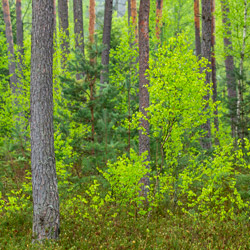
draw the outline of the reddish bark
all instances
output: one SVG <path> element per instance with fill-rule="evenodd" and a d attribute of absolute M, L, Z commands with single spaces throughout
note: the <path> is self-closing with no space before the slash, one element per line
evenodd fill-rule
<path fill-rule="evenodd" d="M 138 43 L 138 35 L 137 20 L 137 9 L 136 0 L 131 0 L 131 10 L 132 24 L 134 29 L 135 35 L 135 42 Z"/>
<path fill-rule="evenodd" d="M 95 24 L 95 17 L 96 19 L 95 12 L 95 0 L 90 0 L 89 3 L 89 39 L 91 44 L 94 44 L 94 40 Z"/>
<path fill-rule="evenodd" d="M 163 4 L 163 0 L 157 0 L 156 5 L 156 36 L 159 41 L 160 39 L 161 28 L 162 12 Z"/>

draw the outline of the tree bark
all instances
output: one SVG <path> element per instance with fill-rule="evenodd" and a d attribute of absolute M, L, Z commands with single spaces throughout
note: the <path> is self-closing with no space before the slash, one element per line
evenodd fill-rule
<path fill-rule="evenodd" d="M 212 33 L 211 24 L 212 20 L 211 7 L 211 0 L 202 0 L 202 34 L 201 53 L 202 57 L 206 58 L 208 60 L 208 64 L 207 67 L 211 69 L 211 43 Z M 212 144 L 211 143 L 211 130 L 210 121 L 211 120 L 207 119 L 206 123 L 202 125 L 202 129 L 204 130 L 205 134 L 205 135 L 201 140 L 201 144 L 202 148 L 207 150 L 211 148 Z M 206 84 L 210 84 L 211 80 L 211 72 L 206 71 Z M 204 98 L 207 102 L 209 99 L 209 91 L 204 97 Z M 208 108 L 208 104 L 205 108 L 206 111 Z"/>
<path fill-rule="evenodd" d="M 16 83 L 17 83 L 16 71 L 15 60 L 14 50 L 13 37 L 11 20 L 10 13 L 9 4 L 8 0 L 2 0 L 3 10 L 4 19 L 5 25 L 5 30 L 8 47 L 8 59 L 9 65 L 10 83 L 10 87 L 12 91 L 12 93 L 15 93 L 17 89 Z"/>
<path fill-rule="evenodd" d="M 74 15 L 74 24 L 75 42 L 75 47 L 79 49 L 83 55 L 85 54 L 84 51 L 84 39 L 83 22 L 83 15 L 82 4 L 82 0 L 75 0 L 73 1 Z"/>
<path fill-rule="evenodd" d="M 131 0 L 131 11 L 132 23 L 135 34 L 135 42 L 138 43 L 138 35 L 137 20 L 137 9 L 136 0 Z"/>
<path fill-rule="evenodd" d="M 146 86 L 149 85 L 149 80 L 147 79 L 147 75 L 146 71 L 148 70 L 149 66 L 149 18 L 150 4 L 150 0 L 140 0 L 139 21 L 139 109 L 142 114 L 147 118 L 147 112 L 146 110 L 149 106 L 149 94 L 148 90 Z M 149 122 L 145 119 L 142 118 L 140 121 L 140 127 L 144 129 L 139 129 L 139 151 L 140 155 L 145 152 L 148 153 L 147 157 L 147 161 L 151 160 L 150 159 L 150 150 L 149 127 Z M 148 174 L 141 179 L 141 183 L 143 183 L 141 190 L 141 195 L 146 198 L 149 191 L 147 187 L 149 184 L 149 179 Z M 149 168 L 149 164 L 147 167 Z"/>
<path fill-rule="evenodd" d="M 94 44 L 94 40 L 95 24 L 95 17 L 96 19 L 95 12 L 95 0 L 90 0 L 89 3 L 89 39 L 91 44 Z"/>
<path fill-rule="evenodd" d="M 105 0 L 105 13 L 104 20 L 103 39 L 103 44 L 104 48 L 102 52 L 102 64 L 104 68 L 103 69 L 101 73 L 100 82 L 102 83 L 107 82 L 108 84 L 109 80 L 109 76 L 108 78 L 109 70 L 109 62 L 110 42 L 111 35 L 112 17 L 112 12 L 113 0 Z"/>
<path fill-rule="evenodd" d="M 201 54 L 201 47 L 200 30 L 200 19 L 199 2 L 201 0 L 194 0 L 194 15 L 195 31 L 195 43 L 196 51 L 196 55 L 200 60 Z"/>
<path fill-rule="evenodd" d="M 53 239 L 58 238 L 59 232 L 59 200 L 57 184 L 57 180 L 55 162 L 53 124 L 53 37 L 53 23 L 54 19 L 53 10 L 53 1 L 47 0 L 33 0 L 32 5 L 32 37 L 31 60 L 31 87 L 30 91 L 31 121 L 31 155 L 32 177 L 33 199 L 33 237 L 34 241 L 41 241 L 45 239 Z"/>
<path fill-rule="evenodd" d="M 21 0 L 16 0 L 16 28 L 17 30 L 16 35 L 17 39 L 18 53 L 18 64 L 17 64 L 19 73 L 22 77 L 23 75 L 23 57 L 24 53 L 23 36 L 23 28 L 22 13 L 21 4 Z"/>
<path fill-rule="evenodd" d="M 245 89 L 243 78 L 244 63 L 245 53 L 246 44 L 247 34 L 247 0 L 244 0 L 244 13 L 243 32 L 242 45 L 240 55 L 240 60 L 239 77 L 238 84 L 237 103 L 237 107 L 238 127 L 238 138 L 239 138 L 243 141 L 246 131 L 245 116 L 243 107 L 243 103 L 244 99 L 243 95 L 244 87 Z"/>
<path fill-rule="evenodd" d="M 237 100 L 236 83 L 235 73 L 234 59 L 232 55 L 230 55 L 230 53 L 233 49 L 231 37 L 232 37 L 231 29 L 231 25 L 230 21 L 228 17 L 230 11 L 227 2 L 227 0 L 221 0 L 222 17 L 222 21 L 225 32 L 224 35 L 224 40 L 225 62 L 226 76 L 227 86 L 228 100 L 230 113 L 231 125 L 232 137 L 235 137 L 236 135 L 237 113 L 236 115 Z"/>
<path fill-rule="evenodd" d="M 161 28 L 162 12 L 163 4 L 163 0 L 157 0 L 156 3 L 156 36 L 159 41 L 160 39 Z"/>
<path fill-rule="evenodd" d="M 217 100 L 217 87 L 216 70 L 216 66 L 215 47 L 215 0 L 211 0 L 211 10 L 212 16 L 211 31 L 212 35 L 211 40 L 211 49 L 212 53 L 211 58 L 212 78 L 213 88 L 213 102 L 215 103 Z M 218 108 L 216 104 L 214 114 L 214 125 L 216 129 L 217 133 L 219 131 L 219 127 L 218 112 Z M 217 143 L 218 145 L 218 141 L 217 139 Z"/>
<path fill-rule="evenodd" d="M 62 64 L 62 68 L 65 68 L 66 64 L 66 60 L 67 56 L 65 55 L 69 54 L 69 32 L 68 13 L 68 1 L 66 0 L 58 0 L 58 4 L 59 22 L 59 26 L 61 34 L 61 42 L 62 58 L 61 62 Z"/>

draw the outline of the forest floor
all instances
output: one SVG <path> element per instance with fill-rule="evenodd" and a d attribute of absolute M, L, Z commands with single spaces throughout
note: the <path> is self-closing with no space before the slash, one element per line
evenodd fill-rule
<path fill-rule="evenodd" d="M 61 216 L 61 222 L 60 239 L 55 242 L 45 242 L 44 245 L 32 245 L 32 211 L 30 207 L 30 210 L 17 212 L 8 216 L 0 217 L 0 249 L 14 250 L 31 249 L 48 249 L 52 250 L 61 249 L 155 249 L 195 249 L 199 250 L 204 249 L 250 249 L 250 223 L 245 220 L 238 218 L 234 221 L 230 220 L 229 221 L 195 220 L 189 216 L 181 214 L 174 216 L 166 215 L 162 209 L 149 217 L 134 217 L 124 214 L 120 214 L 115 217 L 105 216 L 105 210 L 102 215 L 91 219 L 80 219 L 71 214 Z"/>

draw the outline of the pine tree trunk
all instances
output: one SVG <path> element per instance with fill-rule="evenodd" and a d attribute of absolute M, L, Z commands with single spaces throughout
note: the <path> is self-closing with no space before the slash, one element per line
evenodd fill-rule
<path fill-rule="evenodd" d="M 211 0 L 202 0 L 202 34 L 201 53 L 202 57 L 206 58 L 207 59 L 209 63 L 208 63 L 207 67 L 211 69 L 211 64 L 210 66 L 211 60 L 211 42 L 212 34 L 211 25 L 212 21 L 211 8 Z M 202 128 L 206 134 L 205 135 L 201 140 L 201 144 L 202 148 L 207 150 L 211 148 L 212 144 L 211 143 L 211 131 L 210 120 L 208 119 L 205 124 L 202 125 Z M 210 84 L 211 80 L 211 72 L 206 71 L 206 84 Z M 207 102 L 209 99 L 209 91 L 204 97 L 204 98 Z M 208 106 L 204 109 L 207 110 Z"/>
<path fill-rule="evenodd" d="M 194 0 L 194 14 L 195 30 L 195 43 L 196 51 L 196 55 L 199 59 L 201 56 L 201 47 L 200 30 L 200 19 L 199 2 L 201 0 Z"/>
<path fill-rule="evenodd" d="M 95 24 L 95 17 L 96 19 L 95 12 L 95 0 L 90 0 L 89 3 L 89 39 L 91 44 L 94 44 L 94 40 Z"/>
<path fill-rule="evenodd" d="M 62 58 L 61 62 L 62 64 L 62 68 L 65 68 L 66 60 L 67 56 L 65 55 L 69 54 L 69 32 L 68 13 L 68 1 L 66 0 L 58 0 L 58 4 L 59 22 L 59 26 L 61 34 L 62 37 L 61 42 Z"/>
<path fill-rule="evenodd" d="M 8 0 L 2 0 L 3 12 L 4 16 L 5 28 L 6 37 L 8 46 L 8 59 L 9 65 L 10 83 L 10 87 L 12 91 L 12 93 L 15 93 L 17 89 L 16 82 L 17 84 L 16 69 L 15 62 L 14 47 L 13 40 L 12 27 L 10 13 L 9 4 Z"/>
<path fill-rule="evenodd" d="M 108 83 L 109 76 L 108 78 L 109 71 L 109 62 L 110 42 L 111 34 L 112 16 L 112 12 L 113 0 L 105 0 L 105 11 L 104 20 L 103 39 L 103 44 L 104 48 L 102 52 L 102 64 L 104 68 L 101 73 L 100 82 L 102 83 L 106 82 Z"/>
<path fill-rule="evenodd" d="M 216 71 L 216 67 L 215 48 L 215 0 L 211 0 L 211 10 L 212 16 L 211 31 L 212 35 L 211 40 L 211 49 L 212 53 L 211 58 L 212 78 L 213 88 L 213 102 L 215 103 L 217 100 L 217 86 Z M 218 112 L 218 108 L 216 104 L 214 114 L 214 124 L 217 132 L 219 131 L 219 127 Z M 218 145 L 218 140 L 216 139 L 217 142 L 216 142 Z"/>
<path fill-rule="evenodd" d="M 161 26 L 162 12 L 163 4 L 163 0 L 157 0 L 156 3 L 156 36 L 158 40 L 160 40 Z"/>
<path fill-rule="evenodd" d="M 245 116 L 244 110 L 243 107 L 243 102 L 244 100 L 243 93 L 245 86 L 244 87 L 243 75 L 244 63 L 245 53 L 247 34 L 247 9 L 248 5 L 247 4 L 247 0 L 244 0 L 244 17 L 243 30 L 243 34 L 242 45 L 240 55 L 240 63 L 239 74 L 238 87 L 237 106 L 237 112 L 239 128 L 238 129 L 238 139 L 239 137 L 242 141 L 242 144 L 245 136 L 246 131 Z"/>
<path fill-rule="evenodd" d="M 235 73 L 234 59 L 232 55 L 229 54 L 233 50 L 231 38 L 232 37 L 231 30 L 231 24 L 228 15 L 230 11 L 227 2 L 227 0 L 221 0 L 222 17 L 222 21 L 225 32 L 224 38 L 224 42 L 225 60 L 226 77 L 227 83 L 228 100 L 230 113 L 231 125 L 232 137 L 236 137 L 236 133 L 237 115 L 236 113 L 237 101 L 236 82 Z"/>
<path fill-rule="evenodd" d="M 45 239 L 53 239 L 58 238 L 59 232 L 59 200 L 57 184 L 57 180 L 55 162 L 53 124 L 53 37 L 53 22 L 54 18 L 53 7 L 53 1 L 47 0 L 33 0 L 32 7 L 32 38 L 31 61 L 31 87 L 30 91 L 31 121 L 30 127 L 31 133 L 31 155 L 32 177 L 33 201 L 33 241 L 41 241 Z"/>
<path fill-rule="evenodd" d="M 131 0 L 128 0 L 128 27 L 130 25 L 131 15 Z"/>
<path fill-rule="evenodd" d="M 149 107 L 149 93 L 147 89 L 146 85 L 149 85 L 149 80 L 147 79 L 147 75 L 146 71 L 148 70 L 149 66 L 149 18 L 150 4 L 150 0 L 140 0 L 139 21 L 139 109 L 141 113 L 145 116 L 147 116 L 146 108 Z M 145 152 L 148 152 L 147 161 L 151 160 L 150 159 L 150 150 L 149 127 L 149 122 L 145 119 L 142 118 L 140 121 L 140 126 L 146 131 L 139 130 L 139 151 L 140 155 Z M 141 183 L 143 183 L 141 190 L 141 195 L 146 198 L 149 191 L 147 187 L 149 184 L 149 178 L 146 174 L 141 180 Z"/>
<path fill-rule="evenodd" d="M 18 51 L 18 64 L 17 64 L 20 77 L 21 76 L 23 76 L 23 57 L 24 53 L 23 36 L 23 30 L 22 13 L 21 4 L 21 0 L 16 0 L 16 28 L 17 32 L 16 32 Z"/>
<path fill-rule="evenodd" d="M 135 34 L 135 42 L 138 43 L 138 35 L 137 20 L 137 9 L 136 0 L 131 0 L 131 11 L 132 23 Z"/>
<path fill-rule="evenodd" d="M 83 22 L 83 15 L 82 4 L 82 0 L 73 0 L 74 16 L 74 24 L 75 42 L 75 47 L 78 48 L 81 52 L 83 56 L 84 54 L 84 39 Z"/>

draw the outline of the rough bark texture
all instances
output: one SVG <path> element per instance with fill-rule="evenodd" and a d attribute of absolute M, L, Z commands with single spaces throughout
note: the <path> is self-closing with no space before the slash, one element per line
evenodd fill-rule
<path fill-rule="evenodd" d="M 61 32 L 63 32 L 62 36 L 61 47 L 62 52 L 63 50 L 62 63 L 62 67 L 65 68 L 66 58 L 65 54 L 69 54 L 69 32 L 68 13 L 68 1 L 66 0 L 58 0 L 58 5 L 59 23 L 59 27 Z"/>
<path fill-rule="evenodd" d="M 16 85 L 17 81 L 16 72 L 15 60 L 14 49 L 13 40 L 12 27 L 10 13 L 9 4 L 8 0 L 2 0 L 3 12 L 4 16 L 5 28 L 6 37 L 8 45 L 8 59 L 9 65 L 10 83 L 10 87 L 13 93 L 15 93 L 17 88 Z"/>
<path fill-rule="evenodd" d="M 194 0 L 194 14 L 195 30 L 195 42 L 196 52 L 196 56 L 200 58 L 201 54 L 201 47 L 200 30 L 200 19 L 199 2 L 201 0 Z"/>
<path fill-rule="evenodd" d="M 146 85 L 149 85 L 149 80 L 147 79 L 147 75 L 146 71 L 148 70 L 149 66 L 149 20 L 150 0 L 140 0 L 139 21 L 139 109 L 141 113 L 145 116 L 147 116 L 146 108 L 149 107 L 149 94 Z M 145 119 L 140 119 L 140 126 L 146 131 L 139 130 L 139 153 L 141 154 L 147 151 L 148 153 L 147 160 L 150 161 L 150 150 L 149 127 L 149 122 Z M 147 175 L 141 179 L 142 184 L 143 183 L 141 196 L 147 197 L 148 189 L 146 186 L 149 186 L 149 178 Z"/>
<path fill-rule="evenodd" d="M 91 44 L 95 43 L 94 42 L 94 38 L 95 26 L 95 0 L 89 0 L 89 39 Z"/>
<path fill-rule="evenodd" d="M 56 39 L 54 39 L 56 43 L 57 32 L 57 28 L 56 30 L 57 24 L 57 20 L 56 5 L 56 0 L 53 0 L 54 14 L 54 28 L 53 26 L 54 32 L 54 37 Z"/>
<path fill-rule="evenodd" d="M 83 15 L 82 4 L 82 0 L 75 0 L 73 1 L 74 17 L 74 24 L 75 42 L 75 47 L 79 49 L 84 56 L 84 41 L 83 24 Z"/>
<path fill-rule="evenodd" d="M 105 11 L 104 20 L 103 39 L 103 44 L 104 48 L 102 52 L 102 64 L 104 68 L 103 69 L 101 73 L 100 82 L 102 83 L 106 82 L 108 83 L 109 66 L 109 62 L 110 42 L 111 35 L 112 15 L 112 10 L 113 0 L 105 0 Z"/>
<path fill-rule="evenodd" d="M 138 35 L 137 20 L 137 9 L 136 0 L 131 0 L 131 10 L 132 24 L 134 28 L 135 36 L 136 39 L 135 42 L 138 43 Z"/>
<path fill-rule="evenodd" d="M 21 0 L 16 0 L 16 28 L 17 30 L 16 35 L 17 39 L 18 53 L 19 58 L 18 59 L 18 70 L 21 76 L 22 75 L 23 75 L 22 67 L 23 63 L 22 58 L 24 54 L 23 43 L 23 30 L 22 13 L 21 4 Z"/>
<path fill-rule="evenodd" d="M 215 0 L 211 0 L 211 8 L 212 16 L 211 31 L 212 35 L 211 42 L 211 49 L 212 53 L 211 58 L 212 78 L 213 88 L 213 102 L 215 103 L 217 100 L 217 87 L 216 70 L 216 66 L 215 47 Z M 215 117 L 214 118 L 214 124 L 217 132 L 218 130 L 219 132 L 219 125 L 218 114 L 218 110 L 217 105 L 216 105 L 214 113 Z"/>
<path fill-rule="evenodd" d="M 235 73 L 234 59 L 232 55 L 230 55 L 230 53 L 233 49 L 231 38 L 232 37 L 231 30 L 231 24 L 228 15 L 230 11 L 227 2 L 227 0 L 221 0 L 222 17 L 222 21 L 225 32 L 224 35 L 224 42 L 225 60 L 226 76 L 227 86 L 228 100 L 230 113 L 231 125 L 232 136 L 235 137 L 236 135 L 237 113 L 236 115 L 237 100 L 236 83 Z"/>
<path fill-rule="evenodd" d="M 33 199 L 33 237 L 35 241 L 38 240 L 57 238 L 59 234 L 59 202 L 55 162 L 53 126 L 53 82 L 52 78 L 53 58 L 53 1 L 47 0 L 33 0 L 32 7 L 32 39 L 31 62 L 31 87 L 30 92 L 31 100 L 31 123 L 30 127 L 31 133 L 31 155 L 32 177 Z"/>
<path fill-rule="evenodd" d="M 157 0 L 156 3 L 156 36 L 159 41 L 160 39 L 161 28 L 162 12 L 163 4 L 163 0 Z"/>
<path fill-rule="evenodd" d="M 211 23 L 212 19 L 211 10 L 211 0 L 202 0 L 202 34 L 201 53 L 202 57 L 206 58 L 210 63 L 211 61 L 211 40 L 212 36 Z M 205 135 L 201 140 L 201 144 L 202 148 L 206 149 L 210 149 L 212 145 L 211 142 L 211 131 L 210 120 L 208 119 L 206 123 L 202 125 L 202 128 L 206 134 Z M 211 72 L 206 72 L 206 84 L 210 84 L 211 78 Z M 209 93 L 207 93 L 207 94 L 208 95 L 204 96 L 204 99 L 208 101 L 209 99 Z M 207 67 L 211 68 L 211 64 L 208 64 Z M 207 106 L 206 109 L 208 108 Z"/>

